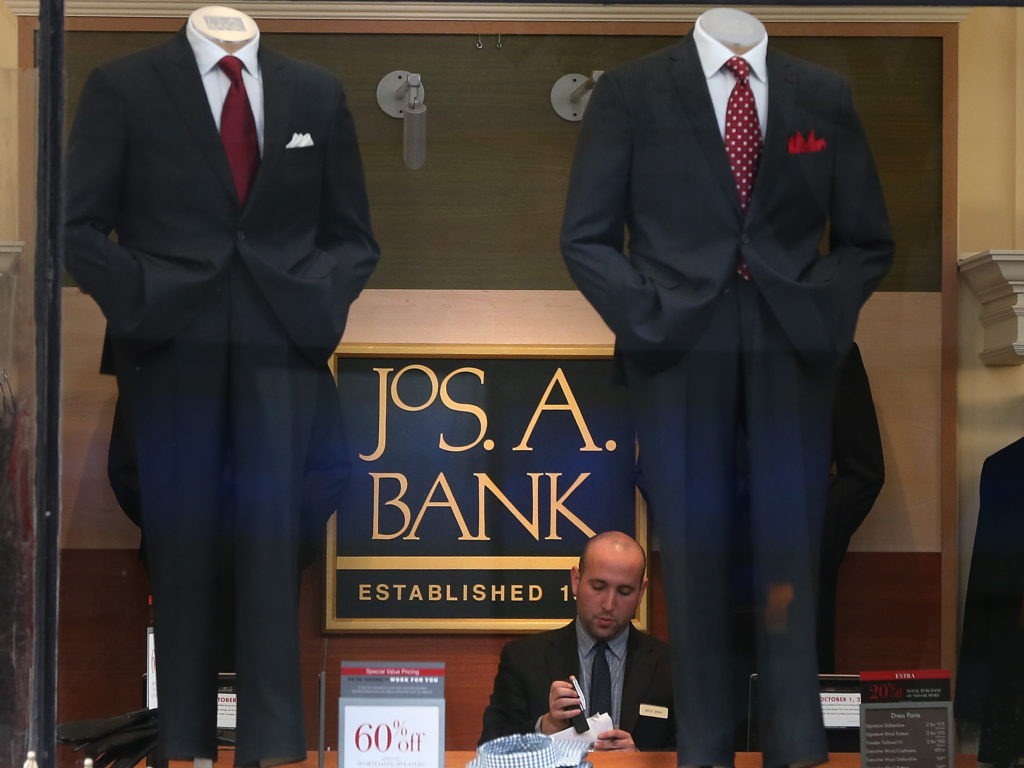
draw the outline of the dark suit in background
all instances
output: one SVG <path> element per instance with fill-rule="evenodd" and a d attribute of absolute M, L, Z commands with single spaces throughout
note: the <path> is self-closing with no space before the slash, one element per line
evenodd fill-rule
<path fill-rule="evenodd" d="M 737 442 L 749 454 L 759 663 L 762 686 L 760 721 L 766 766 L 827 759 L 818 693 L 815 633 L 819 556 L 831 453 L 831 421 L 835 371 L 850 347 L 861 306 L 887 273 L 894 250 L 879 180 L 845 80 L 824 69 L 768 49 L 768 128 L 749 210 L 744 218 L 692 34 L 675 45 L 603 74 L 588 103 L 573 165 L 562 233 L 562 252 L 575 282 L 612 330 L 636 417 L 639 445 L 638 481 L 647 498 L 662 551 L 674 669 L 679 765 L 732 765 L 736 704 L 727 693 L 733 668 L 729 610 L 731 528 L 737 489 Z M 752 280 L 744 281 L 735 274 L 740 259 L 748 265 Z M 822 142 L 811 149 L 796 140 L 812 132 Z M 818 251 L 828 228 L 827 253 Z"/>
<path fill-rule="evenodd" d="M 506 735 L 533 732 L 537 721 L 548 710 L 551 681 L 568 679 L 569 675 L 580 676 L 576 626 L 573 622 L 562 628 L 511 641 L 503 647 L 490 701 L 484 713 L 481 742 Z M 630 626 L 627 647 L 619 727 L 631 733 L 638 750 L 670 749 L 675 745 L 675 728 L 668 646 L 663 642 Z M 667 709 L 668 718 L 640 715 L 641 703 Z"/>
<path fill-rule="evenodd" d="M 122 409 L 137 459 L 140 508 L 155 609 L 161 737 L 166 758 L 215 757 L 216 624 L 219 611 L 233 612 L 237 626 L 238 764 L 305 756 L 297 625 L 298 580 L 302 541 L 300 513 L 310 468 L 324 468 L 316 425 L 340 404 L 323 396 L 331 377 L 326 361 L 342 336 L 349 308 L 380 258 L 372 233 L 356 136 L 340 82 L 325 70 L 260 49 L 265 124 L 262 160 L 246 204 L 242 209 L 191 48 L 183 30 L 169 42 L 99 67 L 88 76 L 72 131 L 68 158 L 67 267 L 84 291 L 92 295 L 106 315 Z M 233 557 L 234 602 L 226 605 L 216 602 L 218 561 L 227 548 Z M 295 133 L 311 135 L 312 146 L 285 149 Z"/>
<path fill-rule="evenodd" d="M 1002 768 L 1016 764 L 1024 753 L 1024 507 L 1020 499 L 1021 479 L 1024 475 L 1024 437 L 990 455 L 984 462 L 980 482 L 980 503 L 965 603 L 956 683 L 955 716 L 961 725 L 970 724 L 979 728 L 978 760 Z"/>
<path fill-rule="evenodd" d="M 836 605 L 839 571 L 853 536 L 871 510 L 884 483 L 884 461 L 880 433 L 869 381 L 858 346 L 855 342 L 838 370 L 835 403 L 832 420 L 834 465 L 829 484 L 822 541 L 820 586 L 817 620 L 817 641 L 819 670 L 824 673 L 836 672 Z"/>

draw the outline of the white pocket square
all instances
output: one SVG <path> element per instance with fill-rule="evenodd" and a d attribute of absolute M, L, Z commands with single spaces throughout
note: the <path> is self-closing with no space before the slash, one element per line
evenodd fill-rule
<path fill-rule="evenodd" d="M 311 135 L 308 133 L 294 133 L 291 139 L 288 143 L 285 148 L 289 149 L 307 147 L 313 146 L 313 141 Z"/>

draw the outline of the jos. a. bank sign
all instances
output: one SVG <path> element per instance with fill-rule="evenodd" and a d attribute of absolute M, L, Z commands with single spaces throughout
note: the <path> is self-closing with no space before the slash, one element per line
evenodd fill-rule
<path fill-rule="evenodd" d="M 511 352 L 468 348 L 377 348 L 371 351 L 344 350 L 335 358 L 352 473 L 345 500 L 328 528 L 326 630 L 479 630 L 540 629 L 559 625 L 575 614 L 568 573 L 588 537 L 613 528 L 632 533 L 646 545 L 646 527 L 636 499 L 634 477 L 634 437 L 622 387 L 614 383 L 610 350 L 546 349 Z"/>

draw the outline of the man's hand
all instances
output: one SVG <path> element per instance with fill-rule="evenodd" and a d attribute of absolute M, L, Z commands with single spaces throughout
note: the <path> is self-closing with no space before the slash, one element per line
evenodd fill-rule
<path fill-rule="evenodd" d="M 572 684 L 567 681 L 556 680 L 552 682 L 549 692 L 549 710 L 541 719 L 541 732 L 548 734 L 554 733 L 569 727 L 569 719 L 582 712 L 579 699 Z"/>
<path fill-rule="evenodd" d="M 598 734 L 598 738 L 593 747 L 593 751 L 638 751 L 634 743 L 633 738 L 630 733 L 620 729 L 612 729 Z"/>

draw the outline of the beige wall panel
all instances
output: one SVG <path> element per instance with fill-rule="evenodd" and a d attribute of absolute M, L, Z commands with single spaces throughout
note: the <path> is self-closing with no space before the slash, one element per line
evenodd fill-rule
<path fill-rule="evenodd" d="M 1020 160 L 1024 148 L 1016 144 L 1016 139 L 1023 127 L 1016 126 L 1016 118 L 1024 103 L 1020 97 L 1024 86 L 1024 74 L 1018 32 L 1024 12 L 1011 8 L 979 8 L 973 9 L 960 28 L 958 151 L 959 251 L 968 253 L 979 252 L 987 249 L 1014 248 L 1014 220 L 1016 179 L 1023 175 Z"/>
<path fill-rule="evenodd" d="M 19 74 L 16 69 L 0 67 L 0 240 L 19 240 L 18 225 L 19 164 L 18 160 L 19 120 L 18 100 L 19 96 Z M 0 27 L 2 27 L 2 15 L 0 15 Z M 0 41 L 4 36 L 0 29 Z"/>
<path fill-rule="evenodd" d="M 874 508 L 854 538 L 850 548 L 859 551 L 910 552 L 940 552 L 940 363 L 941 341 L 939 335 L 941 294 L 935 293 L 876 293 L 862 312 L 857 338 L 870 379 L 881 431 L 886 467 L 886 482 Z"/>
<path fill-rule="evenodd" d="M 121 511 L 114 498 L 107 479 L 106 469 L 107 451 L 116 393 L 114 377 L 98 373 L 105 322 L 95 302 L 76 288 L 65 288 L 63 292 L 62 347 L 62 485 L 61 546 L 72 548 L 136 548 L 139 541 L 138 530 Z"/>
<path fill-rule="evenodd" d="M 10 10 L 5 2 L 0 2 L 0 69 L 15 68 L 17 64 L 17 16 Z"/>
<path fill-rule="evenodd" d="M 343 342 L 351 344 L 434 343 L 540 345 L 613 345 L 613 336 L 582 296 L 574 291 L 366 290 L 353 306 Z"/>

